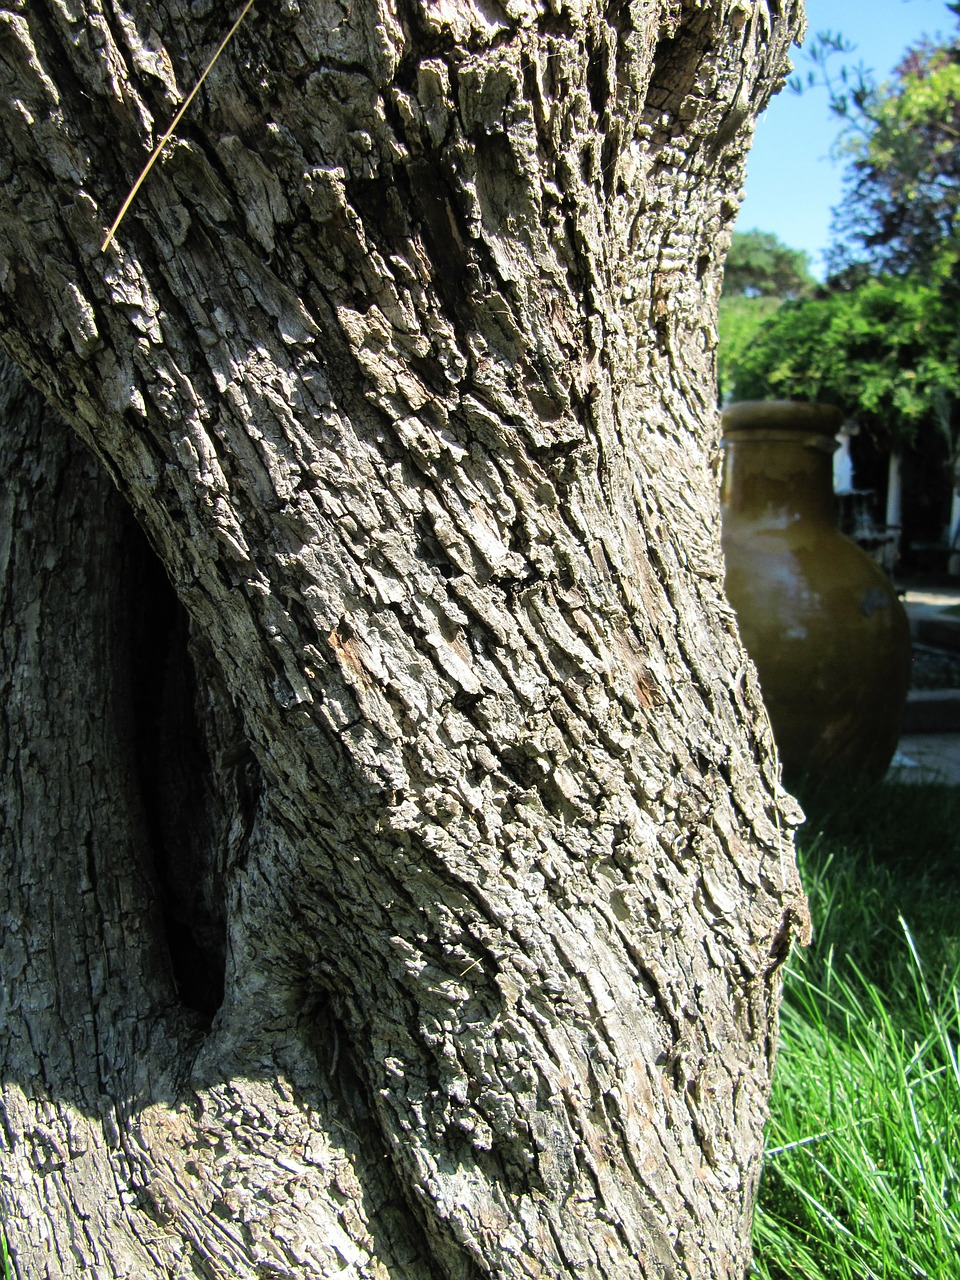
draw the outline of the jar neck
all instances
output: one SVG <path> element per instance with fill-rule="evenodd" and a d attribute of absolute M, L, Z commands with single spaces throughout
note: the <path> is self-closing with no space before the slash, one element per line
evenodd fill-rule
<path fill-rule="evenodd" d="M 837 444 L 832 437 L 817 433 L 749 430 L 731 432 L 724 437 L 723 506 L 743 516 L 786 522 L 804 519 L 836 523 L 836 506 L 832 483 L 832 456 Z"/>

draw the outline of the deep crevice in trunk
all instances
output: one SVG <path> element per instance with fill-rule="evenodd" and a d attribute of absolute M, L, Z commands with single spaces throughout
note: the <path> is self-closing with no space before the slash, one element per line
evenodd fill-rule
<path fill-rule="evenodd" d="M 167 948 L 179 1001 L 209 1023 L 223 1001 L 226 951 L 225 904 L 217 850 L 220 842 L 211 803 L 216 782 L 214 769 L 199 719 L 197 675 L 190 649 L 190 622 L 160 562 L 131 515 L 126 542 L 128 600 L 126 607 L 131 742 L 148 834 L 150 868 L 160 893 Z"/>

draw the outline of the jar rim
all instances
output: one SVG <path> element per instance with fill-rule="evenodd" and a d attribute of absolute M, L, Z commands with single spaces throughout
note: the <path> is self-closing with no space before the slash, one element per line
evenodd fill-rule
<path fill-rule="evenodd" d="M 722 424 L 724 432 L 761 430 L 794 431 L 820 434 L 831 437 L 836 435 L 846 415 L 836 406 L 824 403 L 794 400 L 755 400 L 733 402 L 722 409 Z"/>

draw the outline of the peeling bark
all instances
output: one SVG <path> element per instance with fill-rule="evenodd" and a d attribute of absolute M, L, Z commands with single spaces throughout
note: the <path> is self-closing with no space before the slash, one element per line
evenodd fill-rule
<path fill-rule="evenodd" d="M 721 585 L 713 312 L 752 120 L 782 76 L 799 4 L 659 0 L 625 4 L 289 3 L 252 10 L 104 255 L 97 248 L 126 190 L 224 31 L 216 5 L 31 2 L 0 12 L 0 329 L 9 352 L 97 458 L 117 490 L 12 373 L 1 431 L 8 510 L 0 537 L 0 641 L 5 647 L 3 1041 L 0 1199 L 19 1276 L 697 1277 L 743 1275 L 775 1040 L 780 965 L 805 916 L 766 718 Z"/>

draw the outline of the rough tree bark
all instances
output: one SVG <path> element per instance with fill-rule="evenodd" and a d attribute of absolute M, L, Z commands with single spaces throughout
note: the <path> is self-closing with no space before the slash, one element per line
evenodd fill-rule
<path fill-rule="evenodd" d="M 5 376 L 0 543 L 3 997 L 0 1201 L 18 1276 L 177 1277 L 730 1277 L 744 1274 L 774 1045 L 780 964 L 806 918 L 768 728 L 723 590 L 718 525 L 713 313 L 752 121 L 783 74 L 800 0 L 284 0 L 252 8 L 105 253 L 98 248 L 121 199 L 234 16 L 208 0 L 15 0 L 0 15 L 0 325 L 7 350 L 98 460 L 96 464 L 12 372 Z"/>

